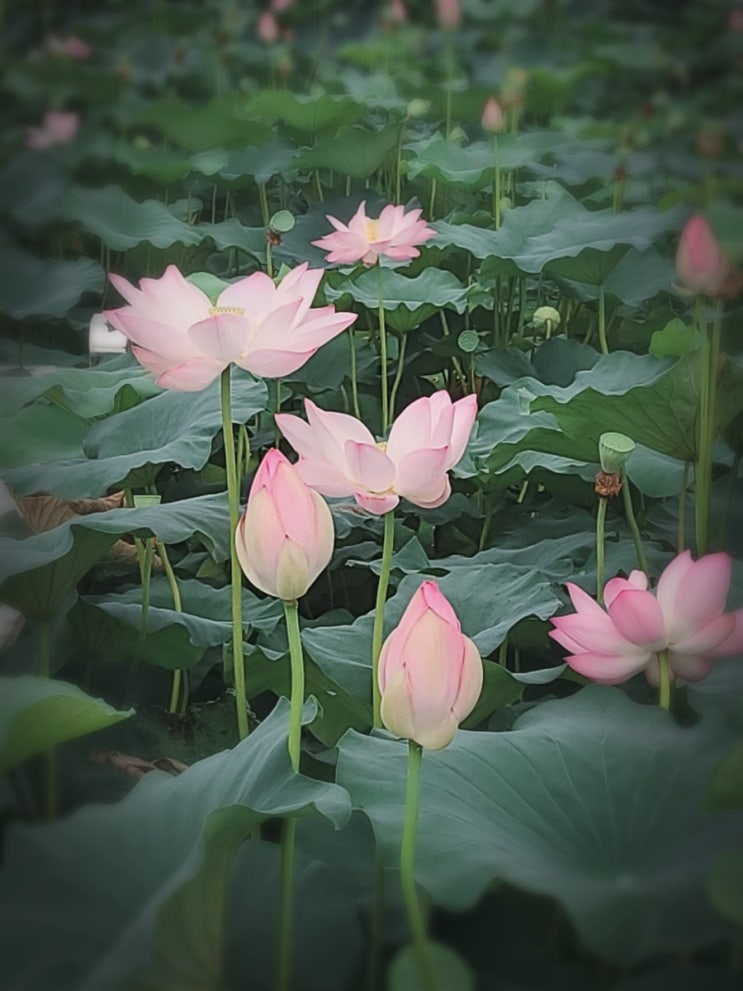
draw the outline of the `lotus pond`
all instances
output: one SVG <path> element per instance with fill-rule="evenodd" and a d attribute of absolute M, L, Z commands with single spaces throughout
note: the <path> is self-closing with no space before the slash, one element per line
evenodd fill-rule
<path fill-rule="evenodd" d="M 733 991 L 743 974 L 743 351 L 740 337 L 743 231 L 743 8 L 727 3 L 587 3 L 582 0 L 263 0 L 38 3 L 5 10 L 0 257 L 0 796 L 1 804 L 0 989 L 39 991 Z"/>

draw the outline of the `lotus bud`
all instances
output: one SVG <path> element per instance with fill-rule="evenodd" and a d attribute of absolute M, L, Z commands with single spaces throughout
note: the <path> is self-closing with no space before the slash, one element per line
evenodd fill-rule
<path fill-rule="evenodd" d="M 623 474 L 625 466 L 636 446 L 634 441 L 626 435 L 616 432 L 604 432 L 599 439 L 599 454 L 602 471 L 608 474 Z"/>
<path fill-rule="evenodd" d="M 481 122 L 483 129 L 491 133 L 497 133 L 503 130 L 505 123 L 504 115 L 501 106 L 495 97 L 491 96 L 486 103 L 482 115 Z"/>
<path fill-rule="evenodd" d="M 430 101 L 419 98 L 414 98 L 408 103 L 406 111 L 406 116 L 413 119 L 425 116 L 429 111 L 431 106 Z"/>
<path fill-rule="evenodd" d="M 436 12 L 438 21 L 441 28 L 446 31 L 454 31 L 459 27 L 461 20 L 461 10 L 459 0 L 436 0 Z"/>
<path fill-rule="evenodd" d="M 265 456 L 255 476 L 250 492 L 246 510 L 236 527 L 235 542 L 240 566 L 251 583 L 268 594 L 287 601 L 294 601 L 304 594 L 328 564 L 333 553 L 334 533 L 331 513 L 325 501 L 302 480 L 296 469 L 279 450 L 273 448 Z"/>
<path fill-rule="evenodd" d="M 703 216 L 698 214 L 691 217 L 681 234 L 676 255 L 676 270 L 685 287 L 695 293 L 707 296 L 718 296 L 731 270 L 728 259 L 718 243 L 708 222 Z"/>
<path fill-rule="evenodd" d="M 481 692 L 483 680 L 483 664 L 475 644 L 462 633 L 460 623 L 452 607 L 435 581 L 424 581 L 412 598 L 400 621 L 383 645 L 379 663 L 379 684 L 381 692 L 381 718 L 386 728 L 395 735 L 415 742 L 430 749 L 442 749 L 452 741 L 459 725 L 474 709 Z"/>

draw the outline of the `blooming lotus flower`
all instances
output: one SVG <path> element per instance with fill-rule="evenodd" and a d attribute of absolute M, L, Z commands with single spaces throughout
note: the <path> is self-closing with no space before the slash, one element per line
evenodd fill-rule
<path fill-rule="evenodd" d="M 329 563 L 334 547 L 334 532 L 331 513 L 326 503 L 317 493 L 303 482 L 299 474 L 280 451 L 272 449 L 265 456 L 255 476 L 250 492 L 246 509 L 236 528 L 235 543 L 240 566 L 251 583 L 264 592 L 287 601 L 296 600 L 304 594 Z"/>
<path fill-rule="evenodd" d="M 731 577 L 731 561 L 726 553 L 709 554 L 694 562 L 688 550 L 677 556 L 662 572 L 655 593 L 647 590 L 647 578 L 643 572 L 633 571 L 627 579 L 615 578 L 607 583 L 604 594 L 606 611 L 576 585 L 568 583 L 568 590 L 576 613 L 554 618 L 550 636 L 572 653 L 565 659 L 573 669 L 595 681 L 608 684 L 621 683 L 643 670 L 650 684 L 657 685 L 659 680 L 658 652 L 667 650 L 671 674 L 687 681 L 700 681 L 710 672 L 714 658 L 733 655 L 743 650 L 743 608 L 728 614 L 724 610 Z"/>
<path fill-rule="evenodd" d="M 460 623 L 451 605 L 440 591 L 435 581 L 425 581 L 412 597 L 398 625 L 384 642 L 380 656 L 378 673 L 381 696 L 381 716 L 385 727 L 397 736 L 408 739 L 430 749 L 441 749 L 451 742 L 459 725 L 474 708 L 481 692 L 483 680 L 483 665 L 475 644 L 462 633 Z"/>
<path fill-rule="evenodd" d="M 416 245 L 423 243 L 435 235 L 435 231 L 427 227 L 424 221 L 420 220 L 421 210 L 415 209 L 406 214 L 403 206 L 389 205 L 383 208 L 378 219 L 372 219 L 366 216 L 366 203 L 364 200 L 347 225 L 328 214 L 328 219 L 337 231 L 311 243 L 329 252 L 326 260 L 332 263 L 351 264 L 360 260 L 367 266 L 375 265 L 382 255 L 394 261 L 407 261 L 420 255 Z"/>
<path fill-rule="evenodd" d="M 681 233 L 676 255 L 676 270 L 685 287 L 695 293 L 708 296 L 717 296 L 731 271 L 731 265 L 716 239 L 708 222 L 703 216 L 697 214 L 691 217 Z"/>
<path fill-rule="evenodd" d="M 325 343 L 349 326 L 357 318 L 353 313 L 336 313 L 334 307 L 310 308 L 323 270 L 309 270 L 306 262 L 293 270 L 277 286 L 265 273 L 255 273 L 228 286 L 213 305 L 205 293 L 184 278 L 177 268 L 171 264 L 160 279 L 142 279 L 139 290 L 118 275 L 110 275 L 111 281 L 130 305 L 104 312 L 104 317 L 133 343 L 133 352 L 141 364 L 158 376 L 158 384 L 166 388 L 187 391 L 201 391 L 232 362 L 261 377 L 282 377 L 296 371 Z"/>
<path fill-rule="evenodd" d="M 298 470 L 305 482 L 324 495 L 332 497 L 354 496 L 359 506 L 373 514 L 383 514 L 395 508 L 401 497 L 423 508 L 435 508 L 447 501 L 451 490 L 447 472 L 462 458 L 477 412 L 476 398 L 471 395 L 453 403 L 445 390 L 411 403 L 393 423 L 387 441 L 378 443 L 364 424 L 350 415 L 320 410 L 309 398 L 304 400 L 309 423 L 293 415 L 278 414 L 275 419 L 283 434 L 299 454 Z"/>
<path fill-rule="evenodd" d="M 36 150 L 46 149 L 55 145 L 70 143 L 76 137 L 80 123 L 80 115 L 74 112 L 70 112 L 49 110 L 45 113 L 40 127 L 28 127 L 25 143 L 26 148 Z"/>
<path fill-rule="evenodd" d="M 497 133 L 503 130 L 505 123 L 505 118 L 501 106 L 495 97 L 491 96 L 486 102 L 483 111 L 481 121 L 482 127 L 487 131 L 491 133 Z"/>

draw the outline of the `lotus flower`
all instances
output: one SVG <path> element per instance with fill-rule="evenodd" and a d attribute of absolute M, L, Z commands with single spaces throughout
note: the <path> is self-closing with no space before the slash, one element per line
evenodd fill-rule
<path fill-rule="evenodd" d="M 694 293 L 707 296 L 718 296 L 731 270 L 730 263 L 717 241 L 707 220 L 702 215 L 694 215 L 689 220 L 681 233 L 676 256 L 676 270 L 685 287 Z"/>
<path fill-rule="evenodd" d="M 397 736 L 408 739 L 430 749 L 441 749 L 451 742 L 461 721 L 474 709 L 482 689 L 483 669 L 481 658 L 474 643 L 462 633 L 460 623 L 452 607 L 434 581 L 425 581 L 412 597 L 398 625 L 384 642 L 379 661 L 379 683 L 381 694 L 381 716 L 385 727 Z"/>
<path fill-rule="evenodd" d="M 88 59 L 92 53 L 92 47 L 84 40 L 75 34 L 62 37 L 51 34 L 46 37 L 45 42 L 46 50 L 52 55 L 79 61 Z"/>
<path fill-rule="evenodd" d="M 104 312 L 104 317 L 133 343 L 133 351 L 140 363 L 158 376 L 158 384 L 166 388 L 184 391 L 199 391 L 210 383 L 232 362 L 259 376 L 282 377 L 296 371 L 325 343 L 349 326 L 357 317 L 352 313 L 336 313 L 334 307 L 310 308 L 323 272 L 309 269 L 306 263 L 292 270 L 277 287 L 266 274 L 255 273 L 230 285 L 220 295 L 214 307 L 204 292 L 185 279 L 175 266 L 170 265 L 160 279 L 142 279 L 139 290 L 118 275 L 111 275 L 111 281 L 130 305 Z"/>
<path fill-rule="evenodd" d="M 276 423 L 299 455 L 298 469 L 305 482 L 324 495 L 334 497 L 354 496 L 359 506 L 373 514 L 383 514 L 395 508 L 402 496 L 421 508 L 434 508 L 446 502 L 451 490 L 447 472 L 462 458 L 477 412 L 476 398 L 470 395 L 454 403 L 445 390 L 412 402 L 392 424 L 387 442 L 377 442 L 364 424 L 348 414 L 323 411 L 306 398 L 307 423 L 298 417 L 286 414 L 276 415 Z"/>
<path fill-rule="evenodd" d="M 260 40 L 266 44 L 274 44 L 278 41 L 280 32 L 276 18 L 271 10 L 266 10 L 260 16 L 257 25 L 256 32 Z"/>
<path fill-rule="evenodd" d="M 311 243 L 329 252 L 326 260 L 332 263 L 351 264 L 361 260 L 365 266 L 373 266 L 382 255 L 394 261 L 407 261 L 421 255 L 416 246 L 435 236 L 435 231 L 427 227 L 424 221 L 420 220 L 421 210 L 415 209 L 406 214 L 403 206 L 389 205 L 383 208 L 378 219 L 370 219 L 366 213 L 364 200 L 347 225 L 328 214 L 327 218 L 337 231 Z"/>
<path fill-rule="evenodd" d="M 303 482 L 297 471 L 279 450 L 272 449 L 265 456 L 254 478 L 246 509 L 236 528 L 235 541 L 238 558 L 243 571 L 254 586 L 271 595 L 290 602 L 304 595 L 329 562 L 334 548 L 334 533 L 331 513 L 326 503 L 317 493 Z"/>
<path fill-rule="evenodd" d="M 26 148 L 36 150 L 46 149 L 55 145 L 70 143 L 76 137 L 80 123 L 80 115 L 74 112 L 48 110 L 45 114 L 40 126 L 28 128 L 25 144 Z"/>
<path fill-rule="evenodd" d="M 487 131 L 491 133 L 497 133 L 503 130 L 505 123 L 505 118 L 501 106 L 495 97 L 491 96 L 486 102 L 483 111 L 481 121 L 482 127 Z"/>
<path fill-rule="evenodd" d="M 707 555 L 694 562 L 688 549 L 676 557 L 661 574 L 655 593 L 647 590 L 647 578 L 643 572 L 633 571 L 627 579 L 615 578 L 607 583 L 604 594 L 606 611 L 576 585 L 569 583 L 567 587 L 576 613 L 551 619 L 555 628 L 549 634 L 571 653 L 565 660 L 573 669 L 597 682 L 616 685 L 643 671 L 650 684 L 657 685 L 659 680 L 658 651 L 667 650 L 671 675 L 690 682 L 703 679 L 710 671 L 715 657 L 724 657 L 743 651 L 743 608 L 731 613 L 724 612 L 731 576 L 731 562 L 728 554 L 718 553 Z"/>
<path fill-rule="evenodd" d="M 446 31 L 453 31 L 457 29 L 461 21 L 461 10 L 459 0 L 436 0 L 436 13 L 437 19 L 441 28 Z"/>

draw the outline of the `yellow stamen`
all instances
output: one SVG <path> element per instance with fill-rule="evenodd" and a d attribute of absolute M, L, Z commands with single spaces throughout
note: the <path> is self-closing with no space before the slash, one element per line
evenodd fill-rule
<path fill-rule="evenodd" d="M 209 308 L 209 315 L 212 316 L 223 314 L 244 315 L 245 311 L 243 308 L 226 306 L 217 306 Z"/>
<path fill-rule="evenodd" d="M 366 219 L 366 237 L 369 242 L 374 242 L 378 240 L 377 229 L 378 221 L 374 219 Z"/>
<path fill-rule="evenodd" d="M 379 441 L 375 443 L 375 446 L 383 452 L 386 452 L 387 446 L 387 442 L 385 441 Z"/>

